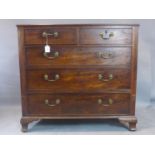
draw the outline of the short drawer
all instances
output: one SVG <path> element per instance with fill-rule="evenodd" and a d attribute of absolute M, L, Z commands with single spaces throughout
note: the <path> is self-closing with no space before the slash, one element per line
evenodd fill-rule
<path fill-rule="evenodd" d="M 100 65 L 119 66 L 129 66 L 131 61 L 131 48 L 127 47 L 94 47 L 88 48 L 68 47 L 59 47 L 53 46 L 51 52 L 52 53 L 46 54 L 44 52 L 44 48 L 42 47 L 28 47 L 26 48 L 27 62 L 28 66 L 43 65 L 47 65 L 51 66 L 58 65 L 63 65 L 61 66 L 69 65 L 74 66 L 72 65 L 78 66 L 80 65 L 81 67 L 85 65 Z"/>
<path fill-rule="evenodd" d="M 92 69 L 61 69 L 41 70 L 29 70 L 27 73 L 27 87 L 29 91 L 42 91 L 63 92 L 79 92 L 86 91 L 90 92 L 95 91 L 102 91 L 105 89 L 111 90 L 116 89 L 129 89 L 130 87 L 130 70 L 128 69 L 99 69 L 96 68 Z"/>
<path fill-rule="evenodd" d="M 80 31 L 80 44 L 125 44 L 130 45 L 132 41 L 131 36 L 132 38 L 132 30 L 130 29 L 114 29 L 116 28 L 110 29 L 105 29 L 97 28 L 99 29 L 91 28 L 81 28 Z"/>
<path fill-rule="evenodd" d="M 64 95 L 66 94 L 60 95 L 46 95 L 40 94 L 38 95 L 29 95 L 28 98 L 28 113 L 31 115 L 52 115 L 56 116 L 67 115 L 78 115 L 82 116 L 87 115 L 122 115 L 129 114 L 130 95 L 128 94 L 90 94 L 92 95 L 84 94 L 80 94 Z"/>
<path fill-rule="evenodd" d="M 37 29 L 26 29 L 25 32 L 25 44 L 45 44 L 46 42 L 46 35 L 48 38 L 48 44 L 76 44 L 77 40 L 76 29 L 72 28 L 41 28 L 39 29 L 35 28 Z"/>

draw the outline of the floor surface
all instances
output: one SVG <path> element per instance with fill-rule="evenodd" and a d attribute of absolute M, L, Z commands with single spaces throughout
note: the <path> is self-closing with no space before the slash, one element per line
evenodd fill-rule
<path fill-rule="evenodd" d="M 128 131 L 128 129 L 124 126 L 120 124 L 117 120 L 75 120 L 77 121 L 69 120 L 65 121 L 61 120 L 60 121 L 44 120 L 45 121 L 31 123 L 29 126 L 29 132 L 25 133 L 20 132 L 21 127 L 19 122 L 21 117 L 21 107 L 19 106 L 13 106 L 9 105 L 7 106 L 0 106 L 0 135 L 14 135 L 23 134 L 27 135 L 31 134 L 38 135 L 66 135 L 86 134 L 88 135 L 91 134 L 99 135 L 97 134 L 106 135 L 119 135 L 123 134 L 128 135 L 128 134 L 133 135 L 144 135 L 155 134 L 155 105 L 147 106 L 137 106 L 136 113 L 137 119 L 138 117 L 137 131 L 135 132 Z"/>

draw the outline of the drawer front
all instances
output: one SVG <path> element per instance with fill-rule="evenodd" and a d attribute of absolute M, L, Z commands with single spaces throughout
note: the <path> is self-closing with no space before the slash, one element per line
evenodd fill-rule
<path fill-rule="evenodd" d="M 76 29 L 72 28 L 51 28 L 47 29 L 43 28 L 44 29 L 26 29 L 25 32 L 25 44 L 45 44 L 46 42 L 46 35 L 48 38 L 48 44 L 76 44 L 77 40 Z"/>
<path fill-rule="evenodd" d="M 116 89 L 128 89 L 130 86 L 130 70 L 126 69 L 85 69 L 77 70 L 79 69 L 74 70 L 57 69 L 53 69 L 51 70 L 31 70 L 27 72 L 27 77 L 28 89 L 29 91 L 40 90 L 49 90 L 53 92 L 72 92 L 93 91 L 97 91 L 95 90 L 101 91 L 104 89 L 109 89 L 107 90 Z"/>
<path fill-rule="evenodd" d="M 129 108 L 130 96 L 127 94 L 104 94 L 92 95 L 94 94 L 88 95 L 82 94 L 78 95 L 74 94 L 70 95 L 42 95 L 38 94 L 40 95 L 29 95 L 28 98 L 28 113 L 31 115 L 52 115 L 56 116 L 67 115 L 81 115 L 79 116 L 86 115 L 118 115 L 129 114 Z"/>
<path fill-rule="evenodd" d="M 80 29 L 80 43 L 83 44 L 131 44 L 131 39 L 132 41 L 131 37 L 132 31 L 131 29 L 103 29 L 99 28 L 101 29 L 97 29 L 89 28 L 90 29 L 82 28 L 84 29 Z"/>
<path fill-rule="evenodd" d="M 27 59 L 27 63 L 29 66 L 36 65 L 52 65 L 50 66 L 57 65 L 81 65 L 79 66 L 88 65 L 101 65 L 120 66 L 129 66 L 131 61 L 131 49 L 127 47 L 121 47 L 105 48 L 101 47 L 95 48 L 97 47 L 91 48 L 78 48 L 74 47 L 70 48 L 56 47 L 52 47 L 52 50 L 50 54 L 45 54 L 44 52 L 44 48 L 42 47 L 29 47 L 31 48 L 26 48 Z"/>

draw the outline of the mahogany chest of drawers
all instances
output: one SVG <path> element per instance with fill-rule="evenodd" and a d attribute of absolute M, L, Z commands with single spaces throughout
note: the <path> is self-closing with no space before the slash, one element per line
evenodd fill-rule
<path fill-rule="evenodd" d="M 136 86 L 137 56 L 138 25 L 125 25 L 100 24 L 96 25 L 18 25 L 19 43 L 20 75 L 21 75 L 22 113 L 21 123 L 22 127 L 22 131 L 27 131 L 29 122 L 45 119 L 117 119 L 121 122 L 127 122 L 130 130 L 135 130 L 137 121 L 135 114 Z"/>

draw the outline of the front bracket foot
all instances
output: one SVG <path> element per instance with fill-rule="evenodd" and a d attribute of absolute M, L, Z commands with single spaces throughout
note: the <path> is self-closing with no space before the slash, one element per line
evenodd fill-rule
<path fill-rule="evenodd" d="M 136 131 L 137 118 L 134 116 L 123 116 L 125 117 L 120 117 L 118 118 L 121 124 L 129 123 L 128 124 L 128 129 L 131 131 Z"/>
<path fill-rule="evenodd" d="M 20 121 L 22 127 L 21 130 L 23 132 L 27 132 L 28 131 L 28 127 L 29 123 L 33 122 L 34 121 L 39 121 L 39 119 L 26 117 L 22 117 Z"/>

